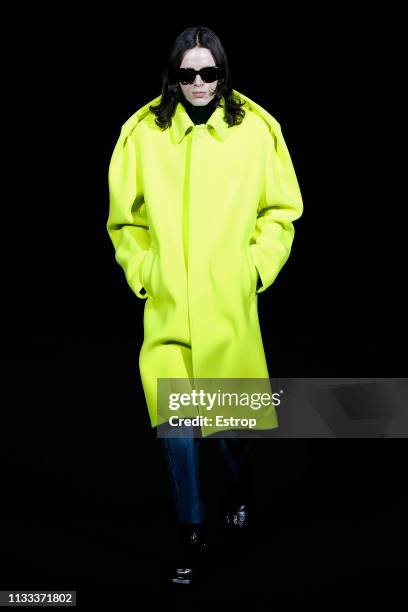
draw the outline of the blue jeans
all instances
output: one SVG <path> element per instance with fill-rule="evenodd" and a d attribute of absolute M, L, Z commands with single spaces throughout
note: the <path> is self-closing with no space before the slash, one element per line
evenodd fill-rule
<path fill-rule="evenodd" d="M 250 463 L 249 459 L 250 439 L 238 437 L 231 429 L 221 433 L 223 437 L 204 438 L 197 435 L 197 427 L 173 428 L 168 432 L 164 432 L 164 437 L 158 438 L 163 449 L 170 481 L 178 521 L 182 523 L 202 523 L 206 517 L 206 512 L 202 498 L 200 480 L 200 448 L 202 443 L 209 443 L 209 440 L 214 440 L 218 445 L 221 454 L 224 479 L 229 507 L 233 509 L 236 505 L 248 502 L 250 486 Z M 184 437 L 187 430 L 190 437 Z M 195 430 L 196 437 L 192 436 Z"/>

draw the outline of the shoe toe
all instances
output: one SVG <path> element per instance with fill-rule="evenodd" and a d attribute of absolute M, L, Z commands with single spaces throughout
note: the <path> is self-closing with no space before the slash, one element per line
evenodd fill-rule
<path fill-rule="evenodd" d="M 248 528 L 249 524 L 249 517 L 248 508 L 246 504 L 241 504 L 236 510 L 232 512 L 230 511 L 226 513 L 225 518 L 225 526 L 235 531 L 240 531 Z"/>
<path fill-rule="evenodd" d="M 191 584 L 193 579 L 194 572 L 193 568 L 176 568 L 176 570 L 175 575 L 172 576 L 171 581 L 174 584 Z"/>

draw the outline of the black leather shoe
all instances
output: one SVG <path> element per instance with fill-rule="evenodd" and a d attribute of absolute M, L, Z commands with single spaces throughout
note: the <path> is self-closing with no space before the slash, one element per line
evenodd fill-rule
<path fill-rule="evenodd" d="M 179 548 L 176 561 L 171 572 L 170 580 L 174 584 L 180 584 L 191 585 L 197 582 L 199 575 L 208 546 L 206 531 L 205 527 L 201 524 L 181 524 L 179 532 Z"/>
<path fill-rule="evenodd" d="M 252 521 L 250 521 L 250 507 L 245 503 L 236 506 L 234 510 L 227 510 L 224 515 L 224 527 L 223 540 L 224 552 L 227 558 L 233 558 L 235 562 L 241 555 L 247 555 L 251 549 L 252 535 Z"/>

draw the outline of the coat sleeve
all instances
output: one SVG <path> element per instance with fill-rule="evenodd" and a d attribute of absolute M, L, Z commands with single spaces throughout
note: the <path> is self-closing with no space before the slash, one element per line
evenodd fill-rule
<path fill-rule="evenodd" d="M 149 226 L 146 214 L 142 187 L 138 179 L 136 154 L 132 134 L 122 126 L 120 136 L 113 151 L 110 162 L 108 175 L 109 191 L 109 214 L 106 227 L 115 250 L 115 258 L 124 271 L 128 285 L 139 298 L 146 299 L 147 295 L 143 288 L 141 274 L 144 259 L 150 244 Z"/>
<path fill-rule="evenodd" d="M 303 202 L 297 179 L 288 149 L 284 140 L 279 123 L 275 121 L 272 132 L 268 135 L 268 143 L 266 149 L 264 179 L 262 194 L 258 206 L 257 218 L 250 242 L 250 248 L 254 262 L 259 274 L 256 292 L 261 293 L 267 289 L 275 280 L 279 272 L 289 257 L 294 236 L 294 227 L 292 222 L 300 217 L 303 211 Z"/>

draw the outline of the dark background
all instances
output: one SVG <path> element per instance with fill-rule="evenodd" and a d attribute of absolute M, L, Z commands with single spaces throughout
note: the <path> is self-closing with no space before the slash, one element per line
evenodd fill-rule
<path fill-rule="evenodd" d="M 344 8 L 304 16 L 296 10 L 266 15 L 259 9 L 222 20 L 167 7 L 173 18 L 151 5 L 149 17 L 118 7 L 91 17 L 67 9 L 45 14 L 36 11 L 8 17 L 6 28 L 13 34 L 4 65 L 3 161 L 1 366 L 3 375 L 0 442 L 4 498 L 2 532 L 4 566 L 0 589 L 77 589 L 84 605 L 91 597 L 131 602 L 132 590 L 158 593 L 162 558 L 170 548 L 173 515 L 163 465 L 148 419 L 138 369 L 144 302 L 132 294 L 118 265 L 106 229 L 108 210 L 107 169 L 122 124 L 139 107 L 160 94 L 161 69 L 177 34 L 190 25 L 205 24 L 219 35 L 228 55 L 235 88 L 261 104 L 279 121 L 295 167 L 304 200 L 304 215 L 297 222 L 292 254 L 274 285 L 258 297 L 260 319 L 271 376 L 334 377 L 398 377 L 406 375 L 407 351 L 404 214 L 406 206 L 398 108 L 399 15 L 380 12 L 360 17 Z M 239 593 L 252 598 L 260 610 L 271 575 L 278 577 L 270 600 L 316 598 L 327 592 L 392 597 L 401 585 L 399 553 L 406 534 L 406 496 L 403 439 L 381 445 L 373 440 L 260 440 L 254 450 L 255 488 L 260 525 L 256 576 L 248 581 L 244 565 L 230 568 L 232 577 L 244 571 Z M 210 454 L 207 469 L 209 504 L 217 512 L 217 469 Z M 226 587 L 222 571 L 208 592 Z"/>
<path fill-rule="evenodd" d="M 385 347 L 406 347 L 407 331 L 403 315 L 406 309 L 401 272 L 401 221 L 405 206 L 398 167 L 403 165 L 396 152 L 396 97 L 392 98 L 392 71 L 396 64 L 390 64 L 378 31 L 355 21 L 330 21 L 313 29 L 292 24 L 288 17 L 280 22 L 233 27 L 211 22 L 227 49 L 235 88 L 261 104 L 279 120 L 296 169 L 304 200 L 304 215 L 297 223 L 293 253 L 275 287 L 260 297 L 264 326 L 271 326 L 265 343 L 295 342 L 315 346 L 320 343 Z M 20 44 L 25 51 L 12 64 L 12 81 L 7 97 L 12 107 L 3 127 L 10 135 L 4 186 L 7 190 L 3 236 L 4 259 L 3 338 L 74 338 L 127 340 L 141 337 L 140 316 L 144 304 L 131 295 L 122 281 L 122 271 L 115 265 L 111 243 L 105 229 L 108 211 L 107 172 L 110 156 L 123 122 L 138 108 L 159 94 L 161 69 L 176 35 L 189 21 L 137 30 L 136 34 L 116 22 L 99 24 L 60 18 L 52 28 L 17 32 L 16 49 Z"/>

